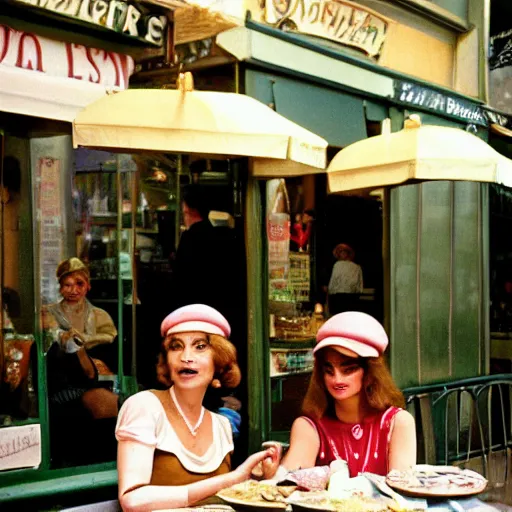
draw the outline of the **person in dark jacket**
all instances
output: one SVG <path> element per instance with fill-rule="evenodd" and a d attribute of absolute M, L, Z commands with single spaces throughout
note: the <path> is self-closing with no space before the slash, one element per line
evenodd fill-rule
<path fill-rule="evenodd" d="M 203 188 L 197 185 L 189 185 L 183 190 L 182 211 L 186 230 L 181 236 L 176 255 L 174 270 L 174 308 L 181 307 L 185 305 L 199 303 L 208 305 L 216 309 L 227 318 L 230 323 L 235 320 L 236 315 L 238 282 L 240 278 L 236 255 L 236 243 L 233 230 L 227 227 L 214 227 L 208 219 L 209 212 L 208 199 Z"/>
<path fill-rule="evenodd" d="M 209 219 L 209 202 L 205 189 L 198 185 L 187 185 L 182 192 L 182 212 L 186 230 L 181 236 L 176 255 L 174 268 L 173 309 L 193 304 L 205 304 L 219 311 L 228 321 L 232 327 L 232 340 L 236 347 L 240 358 L 244 363 L 246 355 L 243 323 L 245 304 L 242 291 L 244 278 L 237 251 L 237 242 L 234 229 L 227 227 L 214 227 Z M 234 397 L 225 397 L 226 393 L 209 388 L 205 398 L 205 405 L 213 410 L 226 409 L 239 409 L 241 403 Z M 234 427 L 239 420 L 235 417 Z"/>

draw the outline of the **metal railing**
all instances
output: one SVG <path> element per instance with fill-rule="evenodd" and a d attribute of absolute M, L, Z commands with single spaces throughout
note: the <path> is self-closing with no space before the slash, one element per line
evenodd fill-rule
<path fill-rule="evenodd" d="M 418 442 L 418 462 L 434 464 L 468 464 L 476 458 L 481 459 L 481 469 L 485 476 L 489 476 L 489 460 L 495 454 L 504 454 L 504 482 L 508 481 L 510 469 L 509 455 L 512 444 L 512 374 L 498 374 L 424 386 L 403 389 L 408 409 L 416 419 Z"/>

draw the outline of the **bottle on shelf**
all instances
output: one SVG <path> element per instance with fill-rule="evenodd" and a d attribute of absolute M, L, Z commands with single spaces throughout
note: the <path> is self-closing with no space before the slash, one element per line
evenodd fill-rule
<path fill-rule="evenodd" d="M 325 321 L 324 314 L 323 305 L 319 303 L 316 303 L 315 306 L 311 321 L 311 331 L 315 336 L 318 331 Z"/>

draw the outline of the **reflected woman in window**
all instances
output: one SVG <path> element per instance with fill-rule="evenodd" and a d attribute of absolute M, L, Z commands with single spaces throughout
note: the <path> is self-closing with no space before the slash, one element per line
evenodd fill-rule
<path fill-rule="evenodd" d="M 366 313 L 349 311 L 331 317 L 317 332 L 317 343 L 314 349 L 315 364 L 309 387 L 303 403 L 303 416 L 296 419 L 291 429 L 290 448 L 278 469 L 276 461 L 280 456 L 264 461 L 263 467 L 265 478 L 281 477 L 291 470 L 316 466 L 325 466 L 338 459 L 346 460 L 351 478 L 362 472 L 369 472 L 385 476 L 391 469 L 405 470 L 416 464 L 416 435 L 414 418 L 404 409 L 405 402 L 402 394 L 394 383 L 382 355 L 388 344 L 387 334 L 379 322 Z M 271 449 L 279 453 L 281 447 L 277 445 Z"/>
<path fill-rule="evenodd" d="M 75 410 L 79 413 L 82 406 L 94 418 L 108 418 L 117 416 L 117 395 L 97 385 L 98 368 L 108 372 L 101 361 L 92 359 L 86 350 L 101 344 L 111 344 L 116 337 L 117 331 L 111 317 L 103 310 L 92 305 L 85 297 L 90 289 L 89 270 L 79 258 L 71 258 L 60 263 L 56 273 L 63 299 L 59 302 L 44 307 L 42 312 L 44 329 L 50 346 L 48 352 L 48 381 L 50 404 L 68 411 Z"/>
<path fill-rule="evenodd" d="M 160 380 L 170 386 L 166 391 L 143 391 L 127 399 L 120 411 L 116 431 L 118 451 L 119 498 L 124 511 L 141 511 L 184 507 L 202 502 L 222 489 L 249 478 L 253 466 L 272 454 L 268 450 L 252 455 L 235 470 L 231 470 L 231 454 L 234 448 L 230 421 L 225 417 L 207 410 L 202 405 L 204 396 L 209 386 L 232 389 L 240 383 L 240 372 L 236 359 L 236 349 L 227 339 L 230 333 L 228 321 L 216 310 L 206 305 L 195 304 L 179 308 L 165 318 L 161 326 L 163 341 L 157 369 Z"/>

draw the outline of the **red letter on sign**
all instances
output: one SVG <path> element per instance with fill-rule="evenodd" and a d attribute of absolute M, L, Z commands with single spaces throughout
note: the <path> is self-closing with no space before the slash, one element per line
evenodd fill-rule
<path fill-rule="evenodd" d="M 76 44 L 66 43 L 66 49 L 68 64 L 68 77 L 76 79 L 81 80 L 83 77 L 79 75 L 75 75 L 74 68 L 73 46 L 77 48 L 81 46 Z"/>
<path fill-rule="evenodd" d="M 16 66 L 17 67 L 33 70 L 32 60 L 28 58 L 26 66 L 24 64 L 24 44 L 26 39 L 29 38 L 33 41 L 36 53 L 37 65 L 37 71 L 43 72 L 42 51 L 38 38 L 34 34 L 23 33 L 21 37 L 19 42 L 18 55 Z"/>
<path fill-rule="evenodd" d="M 86 53 L 88 61 L 89 61 L 97 75 L 96 79 L 94 79 L 92 74 L 93 73 L 89 74 L 89 81 L 95 83 L 100 83 L 101 77 L 101 73 L 97 63 L 95 61 L 92 54 L 94 51 L 98 56 L 101 52 L 101 50 L 97 49 L 92 49 L 87 47 L 86 49 Z"/>
<path fill-rule="evenodd" d="M 116 54 L 112 52 L 105 52 L 105 55 L 104 60 L 106 63 L 107 59 L 110 59 L 114 67 L 115 73 L 115 86 L 118 87 L 120 86 L 121 73 L 120 72 L 118 62 L 116 58 Z"/>
<path fill-rule="evenodd" d="M 0 63 L 4 60 L 6 56 L 9 49 L 10 44 L 10 40 L 12 29 L 9 27 L 4 25 L 0 25 L 0 29 L 3 33 L 3 37 L 0 38 Z"/>

